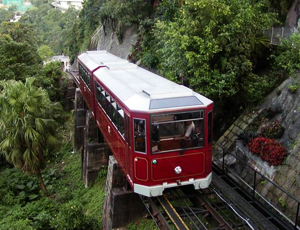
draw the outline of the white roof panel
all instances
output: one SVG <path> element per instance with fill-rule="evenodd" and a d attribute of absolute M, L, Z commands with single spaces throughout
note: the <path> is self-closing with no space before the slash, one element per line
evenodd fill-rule
<path fill-rule="evenodd" d="M 107 66 L 109 65 L 117 67 L 119 64 L 130 64 L 129 61 L 126 60 L 118 57 L 114 55 L 102 50 L 103 51 L 87 51 L 83 53 L 78 56 L 78 59 L 84 63 L 90 71 L 96 70 L 95 69 L 99 66 Z"/>
<path fill-rule="evenodd" d="M 211 100 L 199 94 L 184 86 L 179 85 L 160 76 L 137 66 L 137 65 L 130 63 L 126 60 L 119 58 L 105 51 L 89 51 L 80 55 L 79 59 L 84 62 L 88 66 L 104 65 L 108 68 L 101 68 L 94 72 L 94 75 L 114 93 L 129 109 L 137 111 L 156 111 L 160 109 L 169 109 L 183 107 L 193 107 L 206 106 L 212 103 Z"/>

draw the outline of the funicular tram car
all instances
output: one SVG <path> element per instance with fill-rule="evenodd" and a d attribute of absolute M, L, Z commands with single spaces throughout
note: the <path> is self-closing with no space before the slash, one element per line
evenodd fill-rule
<path fill-rule="evenodd" d="M 177 186 L 194 185 L 195 189 L 203 189 L 208 187 L 212 178 L 212 136 L 213 102 L 207 98 L 186 87 L 177 84 L 104 51 L 88 51 L 78 56 L 79 70 L 79 86 L 85 101 L 92 113 L 106 141 L 120 165 L 122 170 L 134 192 L 150 197 L 162 195 L 164 189 Z"/>

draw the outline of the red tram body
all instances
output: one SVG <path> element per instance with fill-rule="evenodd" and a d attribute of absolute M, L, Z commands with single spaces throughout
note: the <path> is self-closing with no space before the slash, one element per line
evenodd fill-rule
<path fill-rule="evenodd" d="M 184 86 L 179 85 L 113 55 L 105 51 L 88 51 L 78 56 L 79 70 L 79 76 L 78 83 L 84 99 L 92 113 L 106 141 L 120 165 L 122 170 L 134 192 L 150 197 L 162 195 L 164 188 L 193 184 L 196 189 L 208 188 L 212 178 L 212 134 L 213 102 L 205 97 Z"/>

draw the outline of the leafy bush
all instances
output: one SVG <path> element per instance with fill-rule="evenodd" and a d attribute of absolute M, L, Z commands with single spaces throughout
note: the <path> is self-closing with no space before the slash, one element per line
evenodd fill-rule
<path fill-rule="evenodd" d="M 58 205 L 51 199 L 46 197 L 41 199 L 29 202 L 24 206 L 17 205 L 11 208 L 5 213 L 1 217 L 0 222 L 0 226 L 2 227 L 6 225 L 11 227 L 10 228 L 0 228 L 3 229 L 50 229 L 50 221 L 53 217 L 56 212 L 57 214 Z"/>
<path fill-rule="evenodd" d="M 0 194 L 4 194 L 0 198 L 0 203 L 4 205 L 9 205 L 24 204 L 29 201 L 36 199 L 39 195 L 39 187 L 36 178 L 25 174 L 21 170 L 13 168 L 15 169 L 7 169 L 1 172 L 0 181 Z"/>
<path fill-rule="evenodd" d="M 287 155 L 287 150 L 281 146 L 281 144 L 272 139 L 267 138 L 263 137 L 259 137 L 254 139 L 248 143 L 249 150 L 253 153 L 260 156 L 262 160 L 266 161 L 267 162 L 271 165 L 280 165 L 284 159 Z"/>
<path fill-rule="evenodd" d="M 104 168 L 99 174 L 99 176 L 94 185 L 87 189 L 84 186 L 81 180 L 81 161 L 80 154 L 71 154 L 65 152 L 65 156 L 61 161 L 51 168 L 44 171 L 43 176 L 48 189 L 53 194 L 51 198 L 43 197 L 41 193 L 37 193 L 38 197 L 32 201 L 28 197 L 31 193 L 27 193 L 27 185 L 32 179 L 37 186 L 36 178 L 27 175 L 16 169 L 8 169 L 0 172 L 0 193 L 6 196 L 0 196 L 0 229 L 17 229 L 21 230 L 34 229 L 101 229 L 102 223 L 102 207 L 105 194 L 103 189 L 105 182 L 105 177 L 107 170 Z M 19 187 L 26 192 L 27 199 L 21 200 L 19 194 L 20 192 Z"/>
<path fill-rule="evenodd" d="M 187 79 L 190 87 L 199 92 L 215 100 L 233 98 L 240 103 L 258 101 L 269 85 L 266 77 L 257 76 L 254 72 L 254 67 L 257 62 L 258 53 L 264 54 L 268 46 L 268 42 L 262 37 L 261 32 L 264 28 L 269 28 L 274 20 L 274 14 L 265 11 L 265 7 L 262 2 L 240 1 L 227 1 L 193 0 L 184 3 L 175 15 L 171 22 L 158 20 L 155 25 L 153 31 L 156 41 L 157 53 L 159 57 L 159 67 L 163 75 L 174 81 L 181 82 L 183 76 Z M 216 9 L 225 9 L 220 12 Z"/>
<path fill-rule="evenodd" d="M 70 201 L 67 203 L 65 203 L 60 206 L 57 215 L 55 215 L 55 218 L 50 221 L 51 227 L 55 229 L 61 230 L 68 229 L 85 229 L 85 228 L 87 224 L 87 219 L 84 213 L 84 209 L 81 203 L 80 203 L 76 201 Z"/>
<path fill-rule="evenodd" d="M 8 220 L 6 221 L 0 221 L 0 224 L 2 229 L 11 230 L 34 230 L 34 228 L 30 225 L 31 221 L 27 219 L 13 220 L 13 221 L 8 218 Z"/>
<path fill-rule="evenodd" d="M 121 26 L 125 25 L 129 25 L 133 23 L 137 23 L 151 12 L 149 10 L 150 8 L 149 1 L 139 0 L 105 0 L 101 8 L 99 13 L 102 17 L 102 19 L 107 18 L 111 18 L 118 21 L 118 24 Z"/>
<path fill-rule="evenodd" d="M 64 75 L 63 71 L 61 69 L 61 63 L 58 61 L 54 62 L 47 63 L 43 68 L 42 68 L 40 73 L 36 78 L 35 85 L 39 87 L 42 87 L 47 90 L 47 92 L 51 101 L 56 102 L 60 102 L 64 99 L 63 96 L 64 91 L 61 86 L 60 81 Z"/>
<path fill-rule="evenodd" d="M 300 69 L 299 59 L 300 55 L 299 53 L 300 49 L 300 35 L 299 33 L 296 33 L 292 34 L 289 40 L 285 39 L 282 40 L 282 45 L 279 46 L 271 57 L 274 62 L 272 66 L 274 70 L 275 71 L 279 72 L 284 76 L 288 75 L 293 73 L 295 69 Z"/>
<path fill-rule="evenodd" d="M 263 124 L 260 129 L 260 136 L 269 138 L 273 139 L 277 139 L 281 137 L 282 137 L 283 134 L 285 130 L 283 126 L 282 126 L 278 120 L 276 120 L 272 122 L 268 122 L 268 121 Z"/>
<path fill-rule="evenodd" d="M 296 93 L 299 88 L 299 85 L 295 84 L 291 84 L 293 85 L 288 86 L 288 91 L 292 94 Z"/>

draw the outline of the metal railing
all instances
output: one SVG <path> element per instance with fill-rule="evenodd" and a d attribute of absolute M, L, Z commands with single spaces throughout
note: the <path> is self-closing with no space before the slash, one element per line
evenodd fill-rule
<path fill-rule="evenodd" d="M 294 229 L 300 229 L 298 225 L 300 206 L 300 201 L 285 190 L 258 171 L 248 164 L 240 157 L 224 148 L 223 146 L 216 142 L 213 143 L 218 146 L 222 151 L 222 158 L 218 159 L 213 159 L 214 163 L 221 166 L 222 173 L 228 175 L 228 172 L 231 172 L 233 174 L 235 180 L 238 180 L 245 185 L 245 187 L 249 189 L 252 195 L 252 201 L 256 201 L 256 195 L 261 198 L 264 203 L 268 205 L 287 221 L 289 223 L 293 226 Z M 292 202 L 296 204 L 296 208 L 295 212 L 294 221 L 288 217 L 277 207 L 265 197 L 257 190 L 258 184 L 259 186 L 259 181 L 264 181 L 264 186 L 268 186 L 278 190 L 285 196 Z M 244 166 L 244 170 L 247 169 L 253 174 L 253 179 L 252 183 L 248 182 L 244 180 L 240 174 L 239 176 L 232 167 L 228 166 L 225 162 L 225 155 L 229 155 L 233 157 L 240 163 Z M 266 185 L 266 180 L 270 184 Z M 280 204 L 283 204 L 281 200 Z"/>
<path fill-rule="evenodd" d="M 290 37 L 293 33 L 298 32 L 297 28 L 295 27 L 273 27 L 267 30 L 263 30 L 263 34 L 270 39 L 271 43 L 272 44 L 277 45 L 281 44 L 281 39 L 286 39 L 290 38 Z"/>

